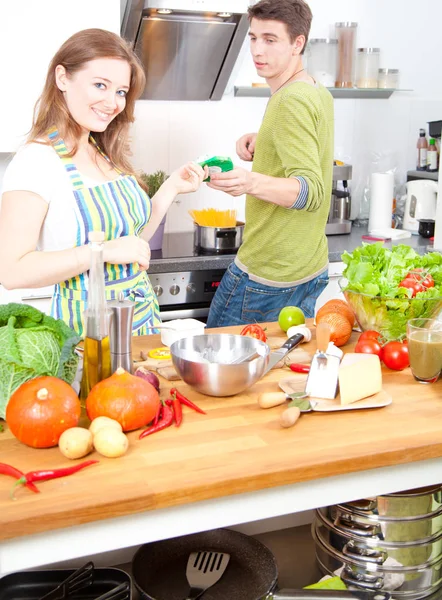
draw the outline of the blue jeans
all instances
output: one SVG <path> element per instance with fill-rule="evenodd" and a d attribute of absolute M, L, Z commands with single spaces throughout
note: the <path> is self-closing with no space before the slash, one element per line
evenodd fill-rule
<path fill-rule="evenodd" d="M 222 327 L 232 325 L 239 325 L 257 322 L 277 321 L 280 310 L 286 306 L 296 306 L 302 309 L 306 318 L 313 318 L 316 300 L 328 283 L 328 272 L 324 272 L 314 279 L 300 285 L 286 288 L 278 288 L 251 281 L 246 273 L 232 263 L 224 275 L 211 304 L 206 327 Z"/>

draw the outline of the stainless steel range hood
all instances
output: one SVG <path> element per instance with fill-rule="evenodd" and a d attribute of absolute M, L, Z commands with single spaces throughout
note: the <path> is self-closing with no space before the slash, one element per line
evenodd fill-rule
<path fill-rule="evenodd" d="M 122 20 L 121 35 L 132 44 L 144 67 L 147 79 L 142 98 L 154 100 L 220 100 L 223 94 L 248 30 L 247 8 L 249 0 L 127 0 Z"/>

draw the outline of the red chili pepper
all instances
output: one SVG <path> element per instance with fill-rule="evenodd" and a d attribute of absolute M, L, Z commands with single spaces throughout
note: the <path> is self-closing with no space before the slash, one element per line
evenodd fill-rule
<path fill-rule="evenodd" d="M 15 479 L 20 478 L 26 476 L 23 472 L 16 468 L 10 465 L 4 463 L 0 463 L 0 474 L 8 475 L 14 477 Z M 31 491 L 35 493 L 39 493 L 40 491 L 34 484 L 29 482 L 25 484 L 27 488 Z"/>
<path fill-rule="evenodd" d="M 163 406 L 161 401 L 158 406 L 157 411 L 154 418 L 153 423 L 154 426 L 157 425 L 157 424 L 161 417 L 162 412 L 162 408 Z"/>
<path fill-rule="evenodd" d="M 206 412 L 204 411 L 196 405 L 181 394 L 176 388 L 172 388 L 170 391 L 172 398 L 177 398 L 180 403 L 192 409 L 201 414 L 206 414 Z"/>
<path fill-rule="evenodd" d="M 90 460 L 74 465 L 74 466 L 50 470 L 46 470 L 32 471 L 22 475 L 15 484 L 11 492 L 11 497 L 14 497 L 14 491 L 17 486 L 40 481 L 45 481 L 70 475 L 75 473 L 91 465 L 98 463 L 100 461 L 94 460 Z"/>
<path fill-rule="evenodd" d="M 176 396 L 173 400 L 173 404 L 175 421 L 176 426 L 178 427 L 181 425 L 182 421 L 182 407 L 180 402 L 178 398 Z"/>
<path fill-rule="evenodd" d="M 291 370 L 298 373 L 309 373 L 310 369 L 309 365 L 300 364 L 296 363 L 292 363 L 288 365 Z"/>
<path fill-rule="evenodd" d="M 173 409 L 174 418 L 175 424 L 178 428 L 181 424 L 182 420 L 182 407 L 180 402 L 177 397 L 172 398 L 174 399 L 170 399 L 166 400 L 166 404 Z"/>
<path fill-rule="evenodd" d="M 142 439 L 147 436 L 158 431 L 160 431 L 170 426 L 174 420 L 174 416 L 173 411 L 167 404 L 163 405 L 162 412 L 162 417 L 157 424 L 152 426 L 145 430 L 140 434 L 139 439 Z"/>

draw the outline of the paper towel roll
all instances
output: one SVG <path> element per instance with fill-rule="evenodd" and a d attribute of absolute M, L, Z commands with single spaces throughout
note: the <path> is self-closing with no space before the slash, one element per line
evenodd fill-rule
<path fill-rule="evenodd" d="M 391 228 L 392 220 L 393 201 L 394 193 L 394 177 L 393 173 L 372 173 L 370 180 L 370 199 L 369 222 L 368 228 L 369 232 L 375 229 Z"/>

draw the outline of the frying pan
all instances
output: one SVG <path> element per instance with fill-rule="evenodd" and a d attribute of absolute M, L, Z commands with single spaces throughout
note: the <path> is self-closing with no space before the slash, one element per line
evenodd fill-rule
<path fill-rule="evenodd" d="M 218 529 L 143 545 L 134 556 L 132 566 L 133 580 L 143 600 L 182 600 L 187 597 L 189 586 L 186 577 L 187 560 L 191 552 L 205 550 L 228 552 L 230 556 L 230 562 L 225 572 L 219 581 L 202 595 L 201 600 L 306 600 L 310 599 L 339 600 L 359 599 L 364 600 L 388 600 L 391 596 L 383 592 L 370 593 L 365 591 L 357 592 L 330 592 L 318 590 L 274 591 L 277 585 L 278 572 L 275 558 L 268 548 L 254 538 L 229 529 Z"/>

